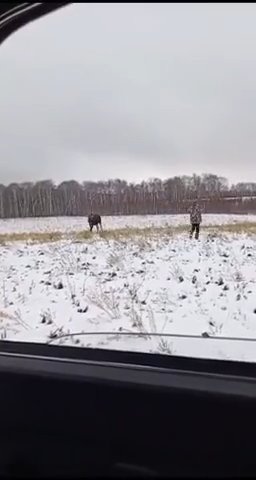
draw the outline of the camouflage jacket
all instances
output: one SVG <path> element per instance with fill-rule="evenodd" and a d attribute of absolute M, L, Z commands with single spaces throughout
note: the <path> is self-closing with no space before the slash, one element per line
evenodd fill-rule
<path fill-rule="evenodd" d="M 191 224 L 200 224 L 202 221 L 202 217 L 201 210 L 199 205 L 195 205 L 197 206 L 192 206 L 189 210 L 190 216 L 190 220 Z"/>

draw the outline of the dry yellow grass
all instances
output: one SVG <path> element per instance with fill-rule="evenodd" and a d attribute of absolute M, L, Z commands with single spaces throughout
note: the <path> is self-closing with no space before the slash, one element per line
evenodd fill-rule
<path fill-rule="evenodd" d="M 60 240 L 63 238 L 64 234 L 60 232 L 28 232 L 24 233 L 16 233 L 4 234 L 0 234 L 0 244 L 4 244 L 16 242 L 42 243 L 55 242 Z"/>
<path fill-rule="evenodd" d="M 88 231 L 82 231 L 75 234 L 76 239 L 81 240 L 86 240 L 94 238 L 100 238 L 108 240 L 121 240 L 133 238 L 152 238 L 162 236 L 172 236 L 172 235 L 185 233 L 189 231 L 190 227 L 189 225 L 182 225 L 178 226 L 157 227 L 135 228 L 124 228 L 112 230 L 106 230 L 96 236 L 96 234 L 92 234 Z M 240 234 L 244 233 L 249 234 L 256 234 L 256 223 L 245 222 L 243 223 L 239 223 L 227 225 L 202 225 L 201 230 L 202 232 L 213 233 L 231 233 Z"/>
<path fill-rule="evenodd" d="M 0 321 L 7 319 L 9 319 L 9 320 L 14 318 L 14 317 L 7 313 L 2 311 L 0 311 Z"/>
<path fill-rule="evenodd" d="M 77 232 L 68 233 L 62 232 L 32 232 L 20 233 L 0 234 L 0 245 L 17 242 L 34 244 L 41 243 L 57 242 L 61 240 L 70 239 L 81 242 L 94 241 L 100 239 L 107 240 L 105 241 L 114 240 L 120 242 L 124 242 L 133 238 L 143 241 L 164 236 L 172 236 L 178 234 L 187 233 L 189 230 L 189 225 L 185 226 L 149 227 L 142 228 L 130 227 L 103 231 L 98 234 L 95 232 L 91 233 L 89 230 L 85 230 Z M 238 223 L 226 225 L 202 225 L 201 230 L 202 232 L 213 233 L 226 233 L 241 234 L 245 233 L 251 235 L 256 233 L 256 223 L 244 222 L 242 223 Z"/>
<path fill-rule="evenodd" d="M 227 225 L 219 225 L 216 227 L 205 227 L 208 229 L 212 228 L 211 229 L 213 230 L 217 228 L 217 230 L 226 233 L 235 233 L 239 234 L 241 233 L 256 234 L 256 223 L 254 222 L 242 222 L 244 223 L 239 223 Z"/>

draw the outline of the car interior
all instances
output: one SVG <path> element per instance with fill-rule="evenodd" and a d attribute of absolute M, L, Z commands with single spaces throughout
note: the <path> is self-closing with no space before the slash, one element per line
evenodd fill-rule
<path fill-rule="evenodd" d="M 256 369 L 254 363 L 189 358 L 172 355 L 142 353 L 14 342 L 0 340 L 0 382 L 1 386 L 0 407 L 1 416 L 0 439 L 0 478 L 35 478 L 141 477 L 231 478 L 247 478 L 256 476 L 256 459 L 254 445 L 256 426 Z M 13 3 L 3 2 L 0 7 L 0 43 L 5 42 L 12 33 L 44 15 L 52 15 L 60 8 L 69 8 L 70 3 Z"/>

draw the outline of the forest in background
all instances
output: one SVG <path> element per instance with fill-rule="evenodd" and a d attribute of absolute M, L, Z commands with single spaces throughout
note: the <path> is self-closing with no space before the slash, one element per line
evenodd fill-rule
<path fill-rule="evenodd" d="M 63 182 L 57 185 L 51 180 L 40 181 L 35 183 L 30 182 L 14 183 L 7 186 L 0 184 L 0 218 L 9 218 L 61 216 L 87 216 L 91 211 L 104 215 L 169 214 L 185 213 L 193 199 L 199 199 L 205 213 L 247 213 L 256 214 L 256 183 L 245 182 L 229 186 L 228 179 L 212 174 L 195 175 L 169 178 L 165 180 L 155 178 L 139 183 L 129 183 L 124 180 L 116 179 L 105 181 L 85 181 L 81 183 L 73 180 Z"/>

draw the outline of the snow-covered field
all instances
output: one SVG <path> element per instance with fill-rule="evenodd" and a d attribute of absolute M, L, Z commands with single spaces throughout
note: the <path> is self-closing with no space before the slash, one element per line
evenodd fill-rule
<path fill-rule="evenodd" d="M 70 232 L 76 232 L 88 228 L 87 216 L 83 217 L 55 217 L 41 218 L 9 219 L 0 221 L 0 234 L 35 232 L 37 233 L 50 231 L 51 232 L 61 231 Z M 143 228 L 153 226 L 158 227 L 188 225 L 188 215 L 148 215 L 142 216 L 138 215 L 136 216 L 118 216 L 112 217 L 110 216 L 102 217 L 102 222 L 104 229 L 111 230 L 121 228 Z M 254 223 L 256 220 L 256 215 L 206 215 L 203 216 L 203 225 L 225 225 L 246 222 Z"/>
<path fill-rule="evenodd" d="M 227 234 L 217 229 L 215 237 L 203 230 L 204 225 L 221 225 L 256 221 L 255 216 L 205 215 L 201 233 L 200 241 L 189 240 L 186 233 L 171 236 L 163 235 L 116 239 L 102 239 L 95 233 L 90 240 L 80 242 L 68 239 L 53 243 L 31 245 L 15 242 L 0 246 L 0 337 L 9 340 L 39 342 L 53 342 L 71 345 L 166 353 L 180 355 L 256 361 L 256 319 L 256 234 Z M 11 220 L 0 221 L 0 234 L 27 232 L 79 231 L 87 227 L 86 218 L 58 218 Z M 103 224 L 106 229 L 133 227 L 176 225 L 187 225 L 187 216 L 165 216 L 126 217 L 103 217 Z M 252 340 L 225 340 L 218 337 L 238 337 Z M 177 337 L 149 335 L 149 333 L 182 335 Z M 136 334 L 141 332 L 145 333 L 143 337 Z"/>

